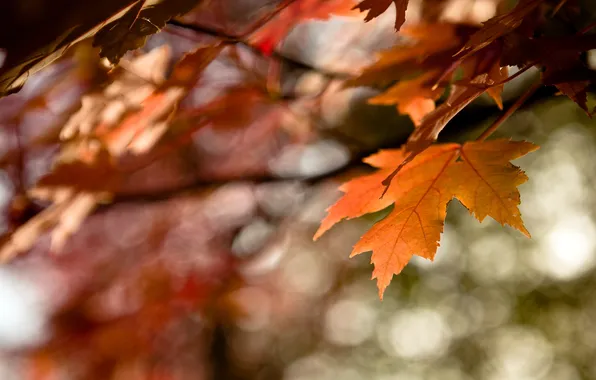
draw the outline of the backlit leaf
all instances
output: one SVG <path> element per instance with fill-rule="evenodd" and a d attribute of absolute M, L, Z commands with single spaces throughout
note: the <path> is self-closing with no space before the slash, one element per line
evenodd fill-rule
<path fill-rule="evenodd" d="M 379 199 L 385 188 L 380 179 L 406 158 L 404 149 L 382 151 L 365 159 L 366 162 L 380 169 L 377 173 L 352 180 L 341 187 L 345 195 L 330 208 L 314 238 L 318 238 L 334 224 L 345 218 L 349 219 L 380 210 L 392 204 L 393 208 L 389 215 L 374 225 L 354 247 L 351 256 L 372 250 L 373 279 L 377 279 L 380 299 L 394 274 L 400 273 L 414 254 L 432 260 L 435 255 L 443 229 L 447 205 L 454 198 L 459 199 L 480 222 L 488 215 L 503 225 L 507 224 L 530 236 L 523 224 L 518 207 L 520 199 L 517 187 L 526 181 L 527 177 L 520 169 L 508 162 L 537 149 L 535 144 L 503 140 L 494 140 L 485 142 L 470 142 L 462 145 L 456 144 L 435 145 L 413 159 L 394 178 L 386 194 Z"/>
<path fill-rule="evenodd" d="M 252 34 L 250 41 L 266 54 L 271 54 L 278 44 L 298 23 L 311 20 L 326 20 L 332 15 L 348 15 L 352 14 L 353 0 L 294 0 L 282 10 L 271 20 Z"/>

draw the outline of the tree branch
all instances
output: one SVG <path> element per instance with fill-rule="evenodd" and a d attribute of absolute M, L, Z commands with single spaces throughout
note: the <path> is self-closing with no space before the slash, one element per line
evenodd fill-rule
<path fill-rule="evenodd" d="M 534 85 L 529 88 L 521 97 L 517 99 L 515 103 L 509 107 L 507 111 L 503 113 L 475 140 L 477 141 L 483 141 L 496 131 L 501 124 L 506 120 L 534 94 L 542 84 L 539 80 Z"/>
<path fill-rule="evenodd" d="M 226 34 L 211 28 L 199 25 L 185 23 L 177 20 L 170 20 L 168 24 L 175 27 L 192 31 L 201 34 L 207 35 L 218 39 L 226 43 L 235 44 L 239 44 L 247 48 L 257 55 L 265 57 L 265 54 L 260 50 L 254 46 L 244 37 L 238 37 Z M 353 76 L 346 73 L 340 73 L 327 70 L 309 65 L 303 62 L 274 51 L 271 56 L 267 56 L 267 58 L 276 59 L 283 63 L 289 64 L 319 73 L 330 79 L 335 79 L 346 80 L 353 79 Z M 175 30 L 169 29 L 164 29 L 165 32 L 169 32 L 176 35 Z M 254 32 L 249 33 L 245 33 L 245 35 L 249 35 Z M 188 35 L 184 35 L 184 37 L 189 37 Z"/>

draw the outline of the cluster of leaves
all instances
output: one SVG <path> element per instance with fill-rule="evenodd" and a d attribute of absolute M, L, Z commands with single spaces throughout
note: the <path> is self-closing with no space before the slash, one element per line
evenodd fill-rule
<path fill-rule="evenodd" d="M 525 181 L 525 176 L 508 161 L 534 150 L 535 146 L 509 141 L 483 142 L 540 84 L 553 85 L 590 115 L 596 112 L 587 108 L 587 90 L 594 81 L 594 71 L 588 68 L 583 56 L 586 51 L 596 48 L 596 39 L 589 33 L 593 25 L 578 26 L 579 7 L 574 2 L 539 0 L 520 0 L 514 8 L 488 20 L 480 27 L 445 23 L 407 26 L 401 32 L 412 41 L 406 46 L 398 46 L 380 54 L 378 61 L 348 83 L 352 85 L 383 85 L 397 81 L 384 92 L 370 100 L 372 104 L 396 104 L 399 111 L 410 116 L 417 127 L 401 150 L 385 152 L 370 157 L 364 161 L 382 170 L 373 175 L 357 179 L 341 187 L 346 194 L 330 210 L 315 238 L 343 218 L 352 218 L 394 205 L 393 211 L 364 235 L 354 248 L 352 255 L 372 250 L 373 276 L 377 281 L 381 298 L 393 275 L 400 272 L 413 254 L 433 259 L 443 227 L 447 202 L 456 196 L 481 222 L 487 214 L 503 224 L 508 223 L 529 236 L 521 221 L 518 208 L 519 194 L 516 187 Z M 484 93 L 490 95 L 502 110 L 501 94 L 504 84 L 532 67 L 541 68 L 540 82 L 530 88 L 526 94 L 474 142 L 461 146 L 447 145 L 431 146 L 449 121 L 465 107 Z M 367 0 L 357 6 L 362 10 L 369 10 L 367 20 L 376 17 L 386 9 L 390 2 Z M 403 24 L 407 0 L 395 1 L 397 11 L 396 30 Z M 559 22 L 566 22 L 568 29 L 581 28 L 570 34 L 553 30 L 553 17 Z M 449 86 L 450 93 L 437 108 L 435 103 Z M 518 73 L 510 76 L 507 69 L 511 66 L 519 67 Z"/>
<path fill-rule="evenodd" d="M 197 323 L 196 313 L 217 312 L 217 299 L 233 281 L 231 239 L 242 225 L 233 221 L 237 213 L 255 208 L 244 202 L 226 213 L 220 204 L 210 205 L 210 191 L 200 192 L 188 202 L 175 192 L 191 189 L 196 192 L 196 184 L 267 176 L 269 160 L 286 145 L 312 140 L 308 117 L 288 107 L 298 96 L 284 93 L 279 78 L 281 57 L 259 54 L 260 39 L 247 32 L 245 43 L 236 38 L 207 33 L 185 33 L 178 27 L 169 27 L 167 37 L 193 47 L 186 55 L 167 44 L 123 56 L 117 66 L 106 66 L 89 44 L 80 44 L 75 52 L 38 74 L 18 93 L 0 99 L 2 135 L 10 148 L 2 158 L 3 169 L 14 174 L 15 195 L 9 209 L 14 220 L 8 233 L 3 237 L 2 258 L 8 260 L 23 252 L 12 263 L 26 266 L 39 258 L 50 272 L 58 270 L 65 289 L 57 299 L 52 322 L 53 338 L 31 353 L 29 378 L 37 379 L 61 376 L 74 369 L 81 378 L 161 378 L 206 377 L 200 362 L 197 356 L 173 357 L 156 365 L 153 357 L 171 357 L 170 351 L 198 352 L 209 338 L 202 319 Z M 167 193 L 172 202 L 158 201 L 137 204 L 144 215 L 135 221 L 130 209 L 113 205 L 89 216 L 99 205 L 125 198 Z M 263 32 L 286 23 L 280 19 L 287 3 L 273 8 L 254 29 Z M 142 235 L 136 243 L 118 241 L 117 235 L 146 223 L 151 227 L 132 233 Z M 42 151 L 43 166 L 30 162 Z M 219 67 L 205 72 L 215 59 Z M 190 325 L 197 336 L 186 336 Z M 107 234 L 114 227 L 118 232 L 116 236 Z M 64 254 L 48 258 L 47 252 Z M 226 141 L 208 146 L 210 140 Z M 196 12 L 206 12 L 204 3 Z M 120 294 L 127 300 L 119 304 Z"/>
<path fill-rule="evenodd" d="M 3 59 L 0 63 L 0 94 L 5 95 L 19 90 L 30 76 L 67 52 L 70 47 L 87 38 L 93 38 L 93 44 L 99 47 L 101 56 L 107 58 L 113 63 L 117 63 L 126 52 L 143 46 L 148 36 L 160 31 L 171 18 L 188 12 L 197 4 L 199 0 L 172 0 L 155 2 L 143 0 L 110 0 L 95 3 L 91 6 L 70 0 L 44 1 L 24 5 L 20 2 L 5 2 L 1 20 L 0 44 Z M 21 33 L 22 38 L 18 39 L 12 38 L 15 31 Z"/>
<path fill-rule="evenodd" d="M 402 149 L 383 151 L 364 160 L 380 170 L 374 174 L 352 180 L 341 188 L 346 194 L 330 210 L 315 238 L 344 218 L 352 218 L 393 206 L 391 213 L 371 229 L 354 248 L 353 255 L 370 250 L 381 298 L 393 275 L 399 273 L 414 254 L 433 259 L 443 227 L 448 202 L 456 197 L 481 221 L 488 215 L 529 235 L 520 218 L 518 186 L 528 178 L 509 162 L 537 148 L 529 143 L 503 140 L 485 141 L 503 119 L 516 110 L 538 85 L 552 85 L 590 114 L 596 112 L 587 107 L 587 91 L 594 81 L 594 73 L 585 63 L 585 52 L 596 47 L 591 23 L 581 18 L 581 8 L 575 1 L 525 0 L 480 25 L 445 23 L 404 24 L 408 0 L 286 0 L 277 2 L 246 30 L 232 35 L 207 27 L 194 29 L 212 34 L 200 48 L 184 56 L 167 76 L 169 50 L 164 47 L 132 59 L 124 58 L 126 51 L 142 47 L 148 35 L 159 31 L 171 17 L 187 12 L 197 3 L 194 15 L 200 20 L 213 15 L 214 1 L 176 1 L 149 2 L 138 0 L 104 5 L 101 23 L 92 17 L 53 46 L 36 46 L 21 56 L 9 52 L 2 73 L 2 91 L 16 90 L 31 73 L 85 37 L 93 36 L 93 43 L 111 63 L 121 63 L 107 74 L 108 79 L 85 90 L 80 110 L 69 117 L 59 129 L 60 149 L 52 171 L 38 180 L 28 195 L 52 204 L 8 236 L 0 254 L 5 260 L 30 249 L 41 232 L 53 228 L 53 247 L 57 251 L 98 203 L 106 202 L 123 191 L 123 185 L 140 166 L 121 165 L 135 155 L 152 162 L 166 151 L 176 150 L 200 129 L 218 127 L 235 128 L 251 119 L 254 108 L 280 100 L 279 61 L 276 51 L 284 37 L 301 21 L 366 12 L 365 21 L 374 19 L 395 4 L 395 27 L 406 42 L 381 53 L 377 61 L 344 84 L 348 86 L 385 86 L 385 91 L 369 100 L 373 104 L 396 105 L 399 112 L 410 116 L 416 128 Z M 505 84 L 533 66 L 541 69 L 540 81 L 473 143 L 433 145 L 446 124 L 465 107 L 486 92 L 502 110 L 501 93 Z M 204 85 L 204 70 L 217 58 L 225 57 L 246 68 L 237 45 L 272 59 L 263 74 L 250 83 L 229 87 L 199 105 L 187 106 L 196 88 Z M 308 133 L 290 131 L 293 138 L 306 140 Z M 228 109 L 240 106 L 240 111 L 231 117 Z M 511 66 L 519 67 L 518 73 L 508 75 Z M 174 20 L 174 25 L 184 25 L 186 18 Z"/>
<path fill-rule="evenodd" d="M 15 261 L 39 258 L 38 252 L 72 250 L 78 255 L 56 256 L 72 297 L 54 318 L 55 338 L 33 353 L 30 379 L 57 376 L 66 357 L 87 358 L 75 366 L 84 378 L 181 378 L 173 370 L 198 363 L 162 354 L 174 344 L 190 353 L 202 349 L 189 337 L 177 341 L 169 338 L 184 336 L 190 323 L 196 330 L 195 312 L 205 316 L 233 280 L 234 260 L 215 261 L 212 257 L 229 257 L 230 236 L 240 226 L 215 203 L 224 224 L 200 211 L 209 205 L 211 192 L 207 191 L 189 201 L 172 196 L 171 202 L 143 202 L 143 221 L 124 219 L 131 211 L 114 205 L 90 216 L 97 207 L 120 197 L 176 190 L 197 183 L 267 176 L 271 157 L 285 144 L 310 142 L 318 135 L 312 119 L 327 87 L 302 98 L 284 88 L 281 77 L 288 59 L 280 54 L 281 43 L 294 27 L 308 20 L 327 20 L 331 15 L 364 17 L 367 22 L 383 14 L 393 3 L 396 13 L 394 26 L 403 40 L 355 77 L 343 81 L 344 86 L 372 86 L 383 88 L 369 103 L 396 106 L 398 112 L 409 115 L 416 127 L 403 148 L 381 151 L 365 159 L 377 172 L 350 180 L 340 188 L 346 194 L 332 207 L 315 235 L 316 240 L 339 221 L 393 207 L 386 217 L 371 228 L 355 246 L 352 255 L 370 251 L 381 299 L 393 276 L 401 271 L 413 255 L 434 259 L 450 200 L 458 198 L 480 222 L 488 216 L 529 236 L 519 213 L 520 196 L 517 187 L 528 179 L 511 161 L 539 148 L 530 142 L 485 139 L 541 85 L 552 85 L 590 114 L 586 95 L 595 79 L 585 62 L 585 52 L 596 47 L 590 21 L 583 18 L 578 1 L 522 0 L 481 25 L 442 22 L 404 23 L 408 0 L 307 0 L 251 1 L 258 10 L 242 26 L 220 16 L 236 0 L 103 1 L 86 13 L 76 4 L 63 0 L 79 18 L 75 26 L 63 22 L 19 49 L 0 40 L 7 57 L 0 69 L 1 90 L 8 93 L 20 87 L 28 76 L 64 52 L 66 56 L 46 71 L 52 80 L 40 80 L 0 102 L 2 133 L 9 143 L 1 162 L 16 184 L 11 209 L 14 223 L 4 238 L 0 255 L 5 261 L 27 251 Z M 475 141 L 458 144 L 435 144 L 438 134 L 455 115 L 486 92 L 503 110 L 503 85 L 534 66 L 540 68 L 541 78 Z M 193 38 L 193 50 L 183 55 L 166 44 L 143 52 L 126 53 L 143 45 L 149 35 L 165 27 L 169 19 L 195 7 L 194 11 L 173 20 L 164 32 Z M 133 245 L 107 242 L 108 230 L 124 231 L 145 222 L 152 227 L 131 234 L 138 237 Z M 224 152 L 214 145 L 201 150 L 193 143 L 214 134 L 227 144 Z M 28 160 L 39 154 L 46 167 L 35 175 L 24 175 Z M 68 56 L 67 48 L 88 36 L 83 56 Z M 233 67 L 236 80 L 212 76 Z M 179 238 L 183 232 L 193 237 L 167 245 L 165 237 Z M 185 263 L 181 276 L 170 273 L 181 262 Z M 121 302 L 124 292 L 140 303 Z M 154 356 L 170 358 L 155 365 Z M 117 65 L 104 66 L 99 56 Z M 510 76 L 510 66 L 518 66 L 518 72 Z M 192 165 L 179 163 L 193 156 Z M 206 256 L 201 267 L 197 254 Z M 298 105 L 309 112 L 297 114 Z"/>

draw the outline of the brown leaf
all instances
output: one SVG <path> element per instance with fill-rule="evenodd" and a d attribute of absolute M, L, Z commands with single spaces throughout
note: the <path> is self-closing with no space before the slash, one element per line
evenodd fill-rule
<path fill-rule="evenodd" d="M 411 158 L 405 158 L 408 162 L 417 154 L 421 152 L 432 144 L 449 121 L 464 108 L 483 93 L 486 89 L 487 83 L 492 84 L 489 80 L 487 75 L 480 75 L 468 84 L 454 84 L 447 100 L 424 118 L 421 124 L 409 137 L 406 145 L 405 150 L 410 153 Z"/>
<path fill-rule="evenodd" d="M 76 0 L 38 0 L 33 8 L 23 7 L 22 1 L 16 0 L 2 1 L 2 12 L 0 12 L 0 45 L 6 54 L 5 60 L 0 70 L 0 97 L 18 91 L 28 79 L 32 75 L 63 55 L 69 47 L 86 38 L 90 37 L 104 24 L 115 20 L 124 14 L 125 10 L 134 4 L 136 0 L 106 0 L 90 2 L 83 2 Z M 15 33 L 19 34 L 21 38 L 14 38 Z"/>
<path fill-rule="evenodd" d="M 166 22 L 172 18 L 190 11 L 197 4 L 199 0 L 164 0 L 155 4 L 146 5 L 146 0 L 137 0 L 137 2 L 120 18 L 106 25 L 97 32 L 94 37 L 93 46 L 101 47 L 100 56 L 105 57 L 113 64 L 117 64 L 124 54 L 130 50 L 135 50 L 145 45 L 147 37 L 160 31 L 166 24 Z"/>
<path fill-rule="evenodd" d="M 587 90 L 591 83 L 590 81 L 576 81 L 574 82 L 567 82 L 556 84 L 556 88 L 563 94 L 570 98 L 574 102 L 578 105 L 590 116 L 592 116 L 588 108 L 587 103 Z"/>
<path fill-rule="evenodd" d="M 418 25 L 411 25 L 403 27 L 400 33 L 412 41 L 406 44 L 401 44 L 380 53 L 377 61 L 363 70 L 362 74 L 356 78 L 349 80 L 347 84 L 353 86 L 384 84 L 396 80 L 404 79 L 415 75 L 419 75 L 421 70 L 437 70 L 442 72 L 451 67 L 454 61 L 453 56 L 463 45 L 467 37 L 478 28 L 473 27 L 443 23 L 438 24 Z"/>
<path fill-rule="evenodd" d="M 43 198 L 41 191 L 44 192 L 51 188 L 67 188 L 77 191 L 100 192 L 113 192 L 117 190 L 118 183 L 122 176 L 118 171 L 114 161 L 112 157 L 106 149 L 99 146 L 93 146 L 87 147 L 77 144 L 71 144 L 72 153 L 66 154 L 67 148 L 63 148 L 62 158 L 51 172 L 40 179 L 33 191 L 39 198 Z"/>
<path fill-rule="evenodd" d="M 463 53 L 468 56 L 484 48 L 497 39 L 511 32 L 520 26 L 526 17 L 536 10 L 538 6 L 547 0 L 520 0 L 514 9 L 504 14 L 494 17 L 483 23 L 483 27 L 471 36 L 458 54 Z"/>
<path fill-rule="evenodd" d="M 398 32 L 405 21 L 407 6 L 409 0 L 363 0 L 352 9 L 358 9 L 362 12 L 368 11 L 365 20 L 367 22 L 379 16 L 387 10 L 393 2 L 395 5 L 396 11 L 395 30 Z"/>
<path fill-rule="evenodd" d="M 51 205 L 15 231 L 1 253 L 2 258 L 7 259 L 30 248 L 41 233 L 52 228 L 52 245 L 55 250 L 59 250 L 88 214 L 92 212 L 98 203 L 109 201 L 112 195 L 126 185 L 131 173 L 125 173 L 117 164 L 119 159 L 127 153 L 139 154 L 148 152 L 165 133 L 179 101 L 196 82 L 204 69 L 221 51 L 221 45 L 203 47 L 183 57 L 175 67 L 169 81 L 165 77 L 169 56 L 167 47 L 158 48 L 127 63 L 125 68 L 103 92 L 84 96 L 81 109 L 70 118 L 62 129 L 61 137 L 69 142 L 63 142 L 52 171 L 41 178 L 30 192 L 31 197 L 51 202 Z"/>

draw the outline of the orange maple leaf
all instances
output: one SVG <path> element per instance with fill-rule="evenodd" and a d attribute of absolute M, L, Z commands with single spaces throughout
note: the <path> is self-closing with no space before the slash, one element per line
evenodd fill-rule
<path fill-rule="evenodd" d="M 420 73 L 421 70 L 443 70 L 454 62 L 453 55 L 460 49 L 469 35 L 478 28 L 462 25 L 443 23 L 425 24 L 404 26 L 399 33 L 408 39 L 408 44 L 401 44 L 380 53 L 376 62 L 365 68 L 361 74 L 356 78 L 349 80 L 347 84 L 353 86 L 363 86 L 403 79 Z"/>
<path fill-rule="evenodd" d="M 357 5 L 352 9 L 359 9 L 361 12 L 368 11 L 365 20 L 367 22 L 379 16 L 387 10 L 391 4 L 391 3 L 395 3 L 396 11 L 395 30 L 398 32 L 405 21 L 407 7 L 409 0 L 363 0 Z"/>
<path fill-rule="evenodd" d="M 368 100 L 373 104 L 396 104 L 400 113 L 409 115 L 416 126 L 422 127 L 414 133 L 408 142 L 407 149 L 416 154 L 432 143 L 448 121 L 470 102 L 486 91 L 502 109 L 501 93 L 503 89 L 503 83 L 508 79 L 508 69 L 500 65 L 500 44 L 490 49 L 485 49 L 464 59 L 456 59 L 452 57 L 464 43 L 466 38 L 477 29 L 461 25 L 449 24 L 430 24 L 404 27 L 401 33 L 415 41 L 411 45 L 399 46 L 380 54 L 379 60 L 364 70 L 358 78 L 348 81 L 348 85 L 367 85 L 396 80 L 400 81 L 385 92 Z M 435 102 L 443 92 L 450 78 L 455 76 L 455 71 L 459 66 L 463 69 L 463 78 L 455 84 L 452 94 L 443 105 L 435 109 Z"/>
<path fill-rule="evenodd" d="M 501 45 L 496 44 L 491 48 L 487 48 L 477 54 L 471 56 L 467 59 L 462 61 L 461 66 L 463 73 L 463 79 L 472 81 L 476 79 L 478 75 L 486 74 L 486 84 L 491 87 L 486 88 L 486 93 L 492 98 L 500 109 L 504 109 L 501 95 L 504 88 L 504 84 L 507 80 L 509 76 L 509 71 L 507 66 L 502 66 L 500 61 L 502 52 Z"/>
<path fill-rule="evenodd" d="M 480 222 L 488 215 L 503 225 L 508 224 L 529 237 L 529 233 L 523 224 L 519 210 L 520 197 L 517 187 L 527 180 L 527 175 L 509 162 L 539 148 L 528 142 L 519 142 L 500 139 L 483 142 L 469 142 L 462 145 L 458 144 L 434 145 L 405 166 L 395 177 L 392 185 L 382 198 L 385 187 L 382 183 L 383 178 L 405 159 L 407 155 L 404 148 L 397 150 L 384 150 L 365 159 L 365 162 L 381 170 L 373 174 L 357 178 L 344 184 L 340 189 L 345 193 L 340 200 L 328 209 L 328 214 L 314 236 L 315 240 L 342 219 L 350 219 L 381 210 L 393 204 L 394 208 L 387 217 L 375 224 L 354 247 L 350 257 L 372 250 L 371 262 L 374 266 L 372 278 L 376 279 L 381 299 L 394 274 L 399 274 L 414 254 L 433 261 L 443 229 L 447 205 L 453 198 L 459 199 Z"/>
<path fill-rule="evenodd" d="M 507 66 L 501 67 L 497 61 L 492 67 L 488 74 L 492 81 L 496 83 L 504 83 L 508 79 L 509 75 L 509 70 Z M 500 84 L 487 89 L 487 94 L 494 100 L 498 107 L 502 110 L 503 106 L 502 93 L 504 89 L 504 84 Z"/>
<path fill-rule="evenodd" d="M 401 81 L 390 88 L 385 92 L 368 100 L 370 104 L 379 104 L 383 105 L 396 104 L 399 113 L 409 115 L 415 126 L 419 126 L 423 118 L 435 109 L 435 102 L 441 95 L 444 89 L 439 87 L 433 88 L 434 81 L 440 74 L 436 71 L 430 71 L 413 79 Z"/>

